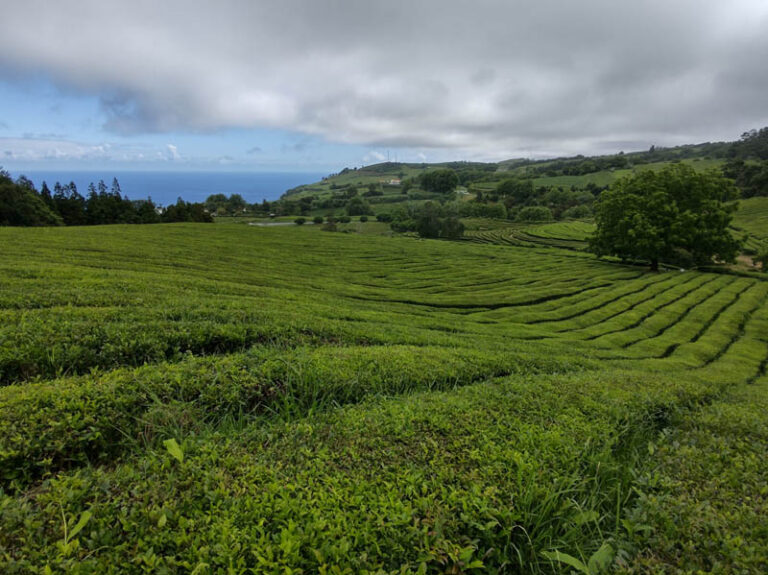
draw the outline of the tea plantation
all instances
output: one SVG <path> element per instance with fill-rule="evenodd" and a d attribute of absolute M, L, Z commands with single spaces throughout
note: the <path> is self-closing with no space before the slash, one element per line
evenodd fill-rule
<path fill-rule="evenodd" d="M 267 227 L 191 224 L 0 230 L 0 573 L 384 574 L 427 573 L 765 573 L 768 569 L 768 282 L 762 278 L 687 271 L 652 273 L 643 268 L 600 261 L 583 251 L 590 225 L 577 223 L 469 231 L 460 242 L 322 232 L 318 226 Z"/>

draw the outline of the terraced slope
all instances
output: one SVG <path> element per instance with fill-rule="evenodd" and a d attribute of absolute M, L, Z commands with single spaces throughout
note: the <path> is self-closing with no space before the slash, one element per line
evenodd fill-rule
<path fill-rule="evenodd" d="M 190 225 L 0 230 L 0 382 L 0 571 L 10 573 L 185 573 L 324 573 L 569 572 L 555 551 L 585 560 L 606 548 L 613 568 L 638 572 L 725 566 L 756 573 L 764 572 L 768 530 L 754 513 L 728 524 L 735 506 L 720 500 L 711 522 L 729 542 L 727 553 L 671 524 L 693 512 L 685 497 L 701 497 L 717 478 L 690 467 L 701 489 L 672 482 L 647 486 L 654 473 L 674 474 L 664 437 L 698 433 L 699 406 L 732 400 L 765 380 L 768 361 L 768 281 L 696 272 L 648 273 L 644 269 L 600 262 L 580 250 L 551 248 L 553 242 L 575 242 L 588 226 L 576 222 L 525 230 L 533 249 L 326 233 L 310 227 L 272 228 Z M 744 491 L 763 498 L 764 474 L 734 472 Z M 739 466 L 753 453 L 734 444 L 728 458 Z M 756 440 L 767 416 L 754 409 Z M 655 504 L 662 497 L 672 498 L 666 516 Z M 652 550 L 686 545 L 686 555 Z M 649 457 L 649 444 L 661 446 L 658 457 Z M 750 540 L 738 539 L 741 527 L 750 529 Z M 740 436 L 750 444 L 750 428 Z"/>
<path fill-rule="evenodd" d="M 764 197 L 756 197 L 739 201 L 739 209 L 735 212 L 733 220 L 733 227 L 737 232 L 749 234 L 749 239 L 747 243 L 747 247 L 757 251 L 768 242 L 768 198 Z"/>
<path fill-rule="evenodd" d="M 473 243 L 503 245 L 522 247 L 552 247 L 580 251 L 587 249 L 587 239 L 594 229 L 594 225 L 586 222 L 574 221 L 545 224 L 511 224 L 495 229 L 479 230 L 466 230 L 463 239 Z"/>

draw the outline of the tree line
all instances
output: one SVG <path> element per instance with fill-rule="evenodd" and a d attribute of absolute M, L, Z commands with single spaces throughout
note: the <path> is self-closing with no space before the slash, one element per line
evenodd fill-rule
<path fill-rule="evenodd" d="M 79 192 L 74 182 L 63 184 L 56 182 L 52 191 L 44 181 L 39 192 L 31 180 L 21 175 L 15 182 L 8 172 L 0 169 L 0 225 L 11 226 L 32 226 L 128 224 L 166 223 L 177 222 L 212 222 L 213 218 L 203 204 L 186 202 L 180 197 L 175 204 L 164 207 L 159 206 L 150 199 L 131 200 L 122 193 L 117 179 L 108 187 L 103 180 L 89 184 L 86 197 Z"/>

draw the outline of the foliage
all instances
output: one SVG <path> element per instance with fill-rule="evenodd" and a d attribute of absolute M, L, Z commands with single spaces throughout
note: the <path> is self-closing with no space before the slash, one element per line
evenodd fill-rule
<path fill-rule="evenodd" d="M 755 265 L 759 265 L 763 272 L 768 273 L 768 245 L 764 245 L 755 257 L 753 257 L 753 261 Z"/>
<path fill-rule="evenodd" d="M 58 225 L 64 224 L 69 226 L 116 224 L 141 224 L 167 222 L 213 222 L 212 217 L 202 204 L 185 202 L 180 197 L 176 203 L 161 212 L 151 199 L 133 201 L 122 195 L 119 183 L 115 177 L 110 188 L 101 180 L 95 186 L 92 182 L 88 187 L 88 197 L 82 197 L 73 181 L 65 185 L 55 182 L 53 194 L 44 181 L 38 193 L 31 181 L 22 175 L 15 185 L 7 174 L 0 169 L 0 225 L 33 226 Z"/>
<path fill-rule="evenodd" d="M 650 261 L 652 269 L 657 269 L 660 261 L 675 261 L 675 250 L 685 250 L 696 264 L 706 263 L 715 258 L 725 261 L 733 261 L 741 244 L 731 236 L 728 230 L 734 206 L 723 203 L 734 198 L 735 192 L 729 181 L 715 173 L 698 173 L 686 164 L 676 164 L 657 172 L 648 170 L 620 180 L 599 198 L 595 214 L 597 229 L 590 243 L 592 249 L 598 256 L 615 255 L 622 258 Z"/>
<path fill-rule="evenodd" d="M 204 203 L 205 208 L 209 213 L 219 215 L 234 215 L 245 211 L 249 208 L 247 203 L 240 194 L 232 194 L 228 196 L 222 193 L 214 194 L 208 196 Z"/>
<path fill-rule="evenodd" d="M 0 226 L 36 226 L 61 225 L 62 221 L 60 217 L 52 211 L 36 191 L 29 181 L 24 178 L 14 183 L 8 174 L 0 170 Z"/>
<path fill-rule="evenodd" d="M 576 206 L 566 209 L 562 214 L 562 219 L 583 219 L 588 218 L 592 216 L 592 211 L 589 206 L 583 205 Z"/>
<path fill-rule="evenodd" d="M 679 426 L 664 433 L 652 446 L 653 463 L 638 481 L 640 497 L 625 521 L 631 532 L 634 546 L 641 551 L 621 572 L 634 573 L 667 572 L 672 565 L 680 571 L 702 573 L 762 573 L 768 563 L 768 546 L 764 543 L 768 507 L 765 496 L 768 469 L 768 380 L 763 369 L 763 377 L 743 386 L 734 386 L 721 398 L 681 421 Z"/>
<path fill-rule="evenodd" d="M 522 225 L 489 220 L 483 233 L 514 234 L 515 246 L 446 242 L 322 233 L 315 227 L 208 226 L 195 224 L 34 229 L 1 228 L 0 325 L 0 570 L 4 573 L 420 573 L 665 572 L 763 572 L 768 544 L 764 518 L 766 395 L 768 281 L 695 271 L 651 274 L 635 267 L 607 263 L 574 248 L 591 230 L 587 222 Z M 406 219 L 418 214 L 418 206 L 405 206 Z M 456 207 L 433 205 L 450 215 Z"/>
<path fill-rule="evenodd" d="M 373 213 L 370 206 L 366 201 L 359 197 L 354 197 L 348 201 L 346 208 L 347 215 L 350 216 L 369 215 Z"/>
<path fill-rule="evenodd" d="M 170 223 L 179 222 L 189 222 L 208 223 L 213 222 L 213 218 L 205 209 L 203 204 L 186 202 L 180 196 L 175 204 L 167 206 L 161 216 L 162 221 Z"/>
<path fill-rule="evenodd" d="M 496 189 L 496 193 L 504 198 L 508 198 L 515 204 L 519 204 L 524 205 L 532 199 L 534 195 L 533 182 L 529 179 L 524 180 L 516 178 L 511 178 L 501 181 Z"/>
<path fill-rule="evenodd" d="M 528 206 L 520 209 L 515 220 L 524 222 L 529 221 L 553 221 L 552 211 L 548 208 L 543 206 Z"/>
<path fill-rule="evenodd" d="M 464 226 L 460 220 L 457 211 L 451 206 L 443 206 L 436 202 L 428 201 L 419 206 L 410 206 L 408 210 L 394 213 L 391 225 L 392 230 L 401 232 L 414 231 L 422 238 L 434 238 L 455 239 L 460 238 L 464 231 Z"/>
<path fill-rule="evenodd" d="M 747 235 L 747 240 L 744 252 L 753 255 L 757 254 L 762 248 L 764 243 L 768 245 L 768 208 L 768 197 L 756 197 L 739 201 L 738 208 L 733 215 L 732 229 L 739 235 Z"/>
<path fill-rule="evenodd" d="M 459 183 L 458 175 L 451 169 L 439 169 L 423 173 L 419 178 L 419 185 L 425 190 L 433 193 L 446 194 L 452 192 L 456 188 Z"/>
<path fill-rule="evenodd" d="M 732 147 L 731 155 L 740 158 L 754 158 L 762 160 L 768 160 L 768 127 L 764 127 L 758 130 L 751 130 L 743 133 L 739 141 L 734 143 Z"/>
<path fill-rule="evenodd" d="M 725 176 L 733 179 L 740 190 L 742 198 L 748 198 L 762 196 L 768 196 L 768 159 L 761 162 L 745 162 L 743 159 L 737 158 L 728 161 L 723 167 L 723 172 Z"/>

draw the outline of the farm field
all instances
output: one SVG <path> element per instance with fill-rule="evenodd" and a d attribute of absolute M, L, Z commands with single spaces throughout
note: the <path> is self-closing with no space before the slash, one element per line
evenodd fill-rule
<path fill-rule="evenodd" d="M 320 226 L 168 225 L 0 230 L 0 573 L 455 573 L 684 572 L 763 573 L 768 569 L 767 446 L 768 280 L 691 271 L 651 273 L 645 269 L 600 261 L 582 250 L 592 224 L 579 221 L 470 230 L 459 243 L 384 236 L 322 232 Z M 740 225 L 763 229 L 751 211 Z"/>
<path fill-rule="evenodd" d="M 739 208 L 734 214 L 733 223 L 733 227 L 736 232 L 742 234 L 746 233 L 750 235 L 746 247 L 758 250 L 760 246 L 768 241 L 768 198 L 764 197 L 756 197 L 745 199 L 739 201 Z"/>
<path fill-rule="evenodd" d="M 538 224 L 532 223 L 500 223 L 496 225 L 476 226 L 477 229 L 467 229 L 462 239 L 473 243 L 484 244 L 491 244 L 522 247 L 553 247 L 577 251 L 583 251 L 588 247 L 587 239 L 595 228 L 594 223 L 581 221 L 566 221 L 562 222 Z"/>

